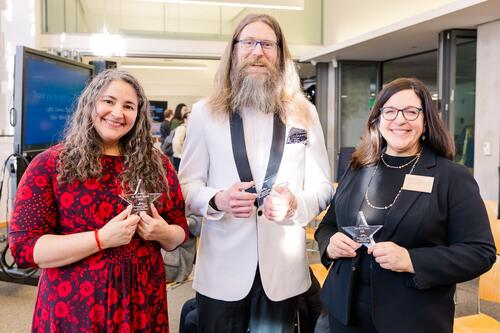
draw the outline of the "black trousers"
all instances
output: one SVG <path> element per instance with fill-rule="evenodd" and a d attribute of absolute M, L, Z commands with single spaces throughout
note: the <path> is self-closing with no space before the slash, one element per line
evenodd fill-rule
<path fill-rule="evenodd" d="M 198 330 L 198 311 L 196 307 L 196 302 L 195 297 L 186 301 L 182 307 L 179 326 L 179 333 L 196 333 Z"/>
<path fill-rule="evenodd" d="M 251 290 L 247 296 L 241 300 L 229 302 L 213 299 L 197 293 L 196 298 L 198 308 L 199 322 L 198 332 L 205 333 L 246 333 L 248 329 L 252 333 L 289 333 L 294 332 L 295 317 L 298 307 L 298 296 L 293 297 L 279 302 L 274 302 L 267 297 L 263 289 L 259 270 L 257 269 L 256 275 Z"/>
<path fill-rule="evenodd" d="M 351 313 L 350 324 L 346 326 L 338 321 L 331 315 L 329 319 L 331 333 L 378 333 L 378 332 L 374 325 L 372 318 L 371 295 L 371 287 L 359 284 L 354 287 L 355 289 Z"/>

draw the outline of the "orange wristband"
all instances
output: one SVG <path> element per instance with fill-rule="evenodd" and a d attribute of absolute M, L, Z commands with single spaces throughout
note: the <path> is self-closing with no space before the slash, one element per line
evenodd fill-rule
<path fill-rule="evenodd" d="M 100 250 L 98 251 L 102 251 L 101 243 L 100 242 L 98 232 L 99 231 L 97 228 L 95 231 L 94 229 L 94 234 L 98 249 Z"/>

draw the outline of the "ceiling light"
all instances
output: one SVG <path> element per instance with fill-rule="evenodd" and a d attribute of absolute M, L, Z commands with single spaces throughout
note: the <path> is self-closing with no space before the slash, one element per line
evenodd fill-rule
<path fill-rule="evenodd" d="M 207 5 L 211 5 L 233 7 L 265 8 L 275 9 L 296 10 L 304 10 L 304 0 L 275 0 L 271 2 L 268 0 L 238 0 L 234 1 L 228 0 L 164 0 L 141 0 L 144 1 L 154 2 L 173 3 L 184 4 Z"/>
<path fill-rule="evenodd" d="M 135 65 L 131 64 L 120 65 L 121 68 L 130 69 L 152 69 L 173 70 L 207 70 L 206 66 L 185 66 L 163 65 L 145 65 L 139 64 Z"/>
<path fill-rule="evenodd" d="M 126 49 L 125 47 L 126 43 L 123 37 L 119 35 L 111 34 L 108 32 L 105 24 L 101 33 L 90 34 L 90 48 L 93 55 L 104 57 L 109 57 L 113 55 L 120 56 L 126 56 Z"/>

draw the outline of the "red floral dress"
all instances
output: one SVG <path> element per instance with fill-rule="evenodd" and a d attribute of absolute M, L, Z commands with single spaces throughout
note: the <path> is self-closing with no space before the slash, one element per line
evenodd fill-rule
<path fill-rule="evenodd" d="M 32 327 L 33 332 L 169 332 L 164 266 L 159 243 L 155 241 L 144 241 L 136 234 L 128 245 L 106 249 L 70 265 L 56 268 L 43 269 L 40 279 Z M 124 209 L 127 204 L 118 195 L 122 193 L 120 183 L 117 177 L 123 167 L 123 157 L 102 156 L 103 176 L 99 179 L 91 179 L 84 182 L 76 181 L 70 184 L 59 184 L 56 179 L 57 148 L 52 148 L 40 154 L 31 162 L 18 187 L 9 235 L 11 252 L 20 267 L 34 266 L 33 251 L 36 242 L 43 234 L 69 234 L 98 229 Z M 166 192 L 155 203 L 160 215 L 170 224 L 180 225 L 187 232 L 183 198 L 178 180 L 173 168 L 166 158 L 164 162 L 170 188 L 168 200 Z"/>

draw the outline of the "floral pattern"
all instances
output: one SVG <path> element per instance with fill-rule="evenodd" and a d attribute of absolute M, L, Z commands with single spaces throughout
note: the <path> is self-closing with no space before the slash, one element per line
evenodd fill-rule
<path fill-rule="evenodd" d="M 32 328 L 33 332 L 169 332 L 164 266 L 159 243 L 154 241 L 144 241 L 136 234 L 128 245 L 106 249 L 77 262 L 63 267 L 43 269 L 40 278 Z M 56 168 L 58 149 L 54 147 L 40 154 L 31 162 L 18 187 L 9 235 L 12 254 L 20 267 L 36 266 L 33 259 L 33 249 L 38 238 L 45 234 L 69 234 L 98 229 L 124 209 L 127 203 L 118 196 L 122 191 L 118 175 L 123 168 L 123 157 L 102 156 L 103 176 L 99 179 L 90 179 L 84 182 L 58 183 Z M 184 208 L 184 201 L 176 174 L 168 159 L 163 157 L 169 184 L 169 193 L 164 193 L 155 203 L 160 215 L 170 224 L 176 224 L 182 227 L 188 236 Z"/>

